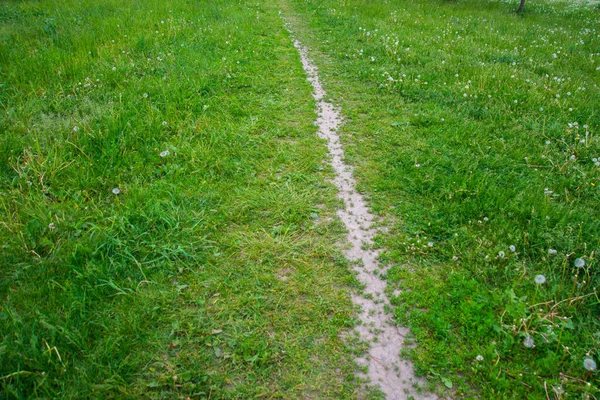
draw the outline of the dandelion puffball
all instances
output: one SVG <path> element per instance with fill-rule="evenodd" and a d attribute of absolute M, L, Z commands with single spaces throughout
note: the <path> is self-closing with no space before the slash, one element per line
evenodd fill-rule
<path fill-rule="evenodd" d="M 535 283 L 539 285 L 544 284 L 546 281 L 546 279 L 544 275 L 536 275 L 534 279 Z"/>
<path fill-rule="evenodd" d="M 593 359 L 589 358 L 585 358 L 583 362 L 584 368 L 589 371 L 595 371 L 597 367 L 596 363 Z"/>
<path fill-rule="evenodd" d="M 511 252 L 516 252 L 516 247 L 514 245 L 510 245 L 509 248 Z"/>
<path fill-rule="evenodd" d="M 584 260 L 581 258 L 577 258 L 574 262 L 575 267 L 580 268 L 584 267 L 585 265 L 585 260 Z"/>
<path fill-rule="evenodd" d="M 112 189 L 112 193 L 116 195 L 120 194 L 121 193 L 120 189 L 115 187 L 115 188 Z"/>
<path fill-rule="evenodd" d="M 523 343 L 523 344 L 526 348 L 530 348 L 534 347 L 534 340 L 531 336 L 527 335 L 524 340 Z"/>

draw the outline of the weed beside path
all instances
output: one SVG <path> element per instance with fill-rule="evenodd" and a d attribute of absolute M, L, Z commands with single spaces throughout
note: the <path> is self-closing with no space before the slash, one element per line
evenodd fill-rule
<path fill-rule="evenodd" d="M 313 100 L 296 52 L 271 3 L 158 1 L 128 2 L 106 1 L 4 2 L 0 6 L 0 122 L 3 132 L 0 142 L 0 382 L 4 398 L 255 398 L 352 398 L 353 359 L 338 336 L 353 325 L 348 287 L 353 281 L 343 257 L 333 244 L 341 237 L 341 226 L 331 221 L 337 201 L 330 180 L 332 173 L 325 161 L 326 147 L 315 135 Z"/>
<path fill-rule="evenodd" d="M 600 360 L 598 275 L 600 180 L 600 122 L 597 107 L 600 102 L 599 14 L 596 8 L 558 2 L 528 2 L 524 16 L 515 15 L 516 3 L 479 1 L 384 1 L 289 1 L 307 29 L 302 41 L 313 48 L 325 90 L 344 110 L 345 122 L 340 131 L 349 163 L 355 165 L 360 188 L 370 197 L 372 208 L 388 220 L 389 232 L 380 236 L 377 243 L 384 248 L 382 260 L 393 265 L 386 277 L 394 292 L 397 322 L 411 325 L 416 346 L 405 354 L 413 359 L 418 372 L 451 389 L 453 396 L 492 398 L 591 398 L 598 395 L 599 382 L 596 365 Z"/>

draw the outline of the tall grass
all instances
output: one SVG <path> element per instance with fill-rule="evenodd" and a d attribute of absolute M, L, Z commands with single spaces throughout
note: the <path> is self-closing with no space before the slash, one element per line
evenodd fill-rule
<path fill-rule="evenodd" d="M 348 285 L 353 280 L 334 244 L 340 233 L 339 225 L 327 222 L 335 203 L 332 186 L 324 183 L 332 174 L 324 165 L 325 147 L 315 136 L 313 101 L 299 61 L 275 8 L 269 2 L 187 1 L 10 1 L 0 4 L 0 239 L 0 385 L 6 398 L 184 398 L 311 397 L 348 397 L 352 391 L 352 358 L 339 339 L 339 332 L 352 326 Z"/>

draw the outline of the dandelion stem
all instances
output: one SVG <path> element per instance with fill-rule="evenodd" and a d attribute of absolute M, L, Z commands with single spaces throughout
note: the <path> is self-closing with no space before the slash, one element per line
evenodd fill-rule
<path fill-rule="evenodd" d="M 18 371 L 7 375 L 0 377 L 0 380 L 5 380 L 10 378 L 14 376 L 23 375 L 28 375 L 33 374 L 32 372 L 28 371 Z"/>
<path fill-rule="evenodd" d="M 562 374 L 560 374 L 562 378 L 565 378 L 580 382 L 581 383 L 587 383 L 587 380 L 586 380 L 581 379 L 566 375 Z M 587 379 L 587 377 L 585 378 Z"/>
<path fill-rule="evenodd" d="M 548 393 L 547 384 L 545 380 L 544 383 L 544 387 L 546 394 L 547 400 L 550 400 L 550 398 Z"/>
<path fill-rule="evenodd" d="M 597 293 L 595 289 L 594 292 L 586 294 L 586 295 L 574 297 L 572 298 L 564 299 L 552 306 L 551 309 L 552 310 L 562 303 L 568 301 L 570 301 L 569 304 L 570 305 L 576 301 L 581 300 L 587 297 L 598 294 Z"/>
<path fill-rule="evenodd" d="M 545 302 L 539 303 L 529 306 L 530 309 L 533 309 L 539 306 L 553 303 L 556 301 L 552 300 L 549 300 L 551 301 L 547 301 Z"/>
<path fill-rule="evenodd" d="M 573 282 L 571 293 L 569 297 L 570 298 L 572 298 L 574 295 L 577 285 L 578 281 L 579 273 L 577 272 L 575 276 L 575 278 Z"/>
<path fill-rule="evenodd" d="M 561 328 L 557 341 L 557 345 L 556 352 L 558 353 L 559 350 L 561 345 L 561 340 L 563 332 L 565 328 L 564 323 L 561 327 Z M 564 351 L 563 356 L 561 359 L 561 363 L 563 362 L 566 355 L 566 351 L 565 353 Z"/>

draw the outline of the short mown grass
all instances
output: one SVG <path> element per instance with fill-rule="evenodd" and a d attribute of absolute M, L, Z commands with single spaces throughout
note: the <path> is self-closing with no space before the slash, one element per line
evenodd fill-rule
<path fill-rule="evenodd" d="M 288 4 L 302 26 L 298 34 L 314 51 L 327 92 L 340 105 L 346 121 L 342 129 L 348 161 L 355 166 L 362 192 L 368 195 L 374 211 L 387 218 L 389 230 L 377 239 L 384 250 L 382 261 L 392 266 L 387 275 L 390 291 L 398 287 L 402 293 L 392 298 L 398 323 L 412 327 L 415 346 L 405 353 L 415 362 L 417 372 L 430 377 L 428 381 L 453 388 L 449 395 L 459 398 L 597 398 L 600 386 L 596 364 L 600 362 L 600 324 L 598 254 L 600 250 L 600 88 L 600 16 L 598 7 L 580 3 L 528 1 L 523 16 L 516 15 L 517 2 L 496 2 L 479 0 L 437 1 L 289 0 Z"/>
<path fill-rule="evenodd" d="M 341 224 L 330 221 L 337 203 L 325 158 L 326 148 L 315 134 L 313 100 L 296 52 L 274 6 L 270 2 L 188 1 L 4 1 L 0 6 L 0 385 L 3 398 L 346 398 L 355 393 L 353 357 L 339 337 L 354 325 L 348 290 L 354 280 L 334 243 L 341 238 Z"/>

